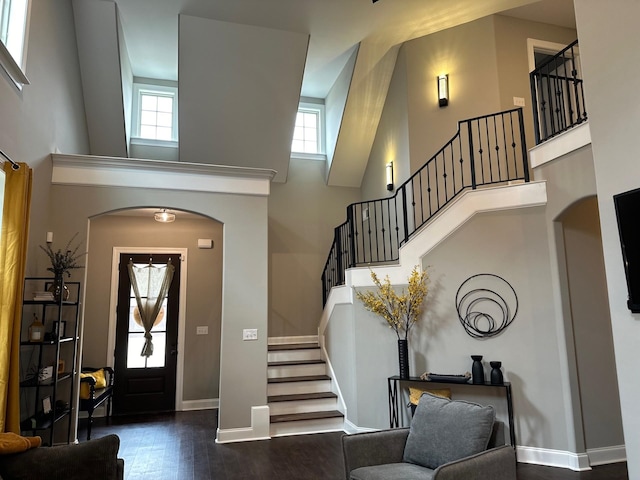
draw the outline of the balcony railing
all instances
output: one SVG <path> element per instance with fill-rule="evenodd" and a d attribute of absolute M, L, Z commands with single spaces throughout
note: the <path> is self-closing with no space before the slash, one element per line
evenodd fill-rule
<path fill-rule="evenodd" d="M 481 186 L 496 185 L 518 180 L 529 181 L 529 170 L 522 109 L 518 108 L 458 122 L 458 131 L 450 141 L 443 147 L 419 170 L 397 189 L 392 197 L 350 204 L 347 208 L 347 221 L 335 228 L 333 241 L 322 277 L 324 304 L 332 287 L 344 284 L 346 268 L 397 261 L 399 257 L 399 248 L 431 218 L 463 191 Z"/>
<path fill-rule="evenodd" d="M 583 81 L 580 77 L 580 63 L 578 41 L 576 40 L 571 44 L 531 72 L 530 77 L 536 145 L 587 120 L 587 115 L 584 98 Z"/>

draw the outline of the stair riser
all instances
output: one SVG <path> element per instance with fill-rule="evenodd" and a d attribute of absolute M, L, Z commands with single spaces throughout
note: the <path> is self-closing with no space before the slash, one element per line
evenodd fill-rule
<path fill-rule="evenodd" d="M 269 411 L 270 415 L 276 415 L 298 413 L 304 413 L 316 411 L 322 411 L 337 410 L 337 402 L 335 398 L 329 398 L 327 399 L 316 399 L 297 401 L 275 402 L 269 403 Z"/>
<path fill-rule="evenodd" d="M 342 418 L 332 418 L 330 419 L 323 419 L 286 422 L 271 424 L 270 429 L 270 435 L 273 436 L 287 435 L 304 434 L 337 431 L 344 431 L 344 422 Z"/>
<path fill-rule="evenodd" d="M 321 359 L 321 352 L 319 348 L 317 349 L 293 350 L 280 351 L 276 351 L 268 352 L 268 362 L 290 361 L 309 360 L 314 360 Z"/>
<path fill-rule="evenodd" d="M 290 377 L 303 376 L 322 375 L 326 374 L 326 366 L 323 362 L 322 364 L 297 365 L 275 366 L 269 366 L 267 372 L 267 378 L 277 378 Z"/>
<path fill-rule="evenodd" d="M 286 383 L 268 384 L 267 388 L 267 392 L 269 396 L 276 395 L 298 394 L 307 393 L 314 393 L 331 391 L 331 380 L 316 380 L 314 381 L 296 382 Z"/>

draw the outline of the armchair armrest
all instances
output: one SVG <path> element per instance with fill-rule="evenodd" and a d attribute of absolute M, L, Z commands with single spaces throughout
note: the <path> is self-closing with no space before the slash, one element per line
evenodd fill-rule
<path fill-rule="evenodd" d="M 409 428 L 404 428 L 362 433 L 342 436 L 342 442 L 346 479 L 348 480 L 351 471 L 360 467 L 402 462 L 405 444 L 409 433 Z"/>
<path fill-rule="evenodd" d="M 467 480 L 516 480 L 516 457 L 514 448 L 506 445 L 482 452 L 478 454 L 460 459 L 440 466 L 434 471 L 433 480 L 450 480 L 463 478 Z"/>
<path fill-rule="evenodd" d="M 120 440 L 116 435 L 108 435 L 98 439 L 75 445 L 70 445 L 34 448 L 25 452 L 11 455 L 5 455 L 0 458 L 0 475 L 7 480 L 14 479 L 24 479 L 45 478 L 53 480 L 80 480 L 90 478 L 99 478 L 107 480 L 121 480 L 123 476 L 124 464 L 123 460 L 117 458 Z"/>

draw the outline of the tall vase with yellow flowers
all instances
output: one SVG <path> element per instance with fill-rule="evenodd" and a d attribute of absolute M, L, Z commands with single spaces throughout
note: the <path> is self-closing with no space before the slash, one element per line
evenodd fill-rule
<path fill-rule="evenodd" d="M 356 292 L 356 296 L 364 305 L 366 309 L 382 317 L 396 334 L 398 341 L 399 363 L 399 378 L 409 378 L 408 340 L 411 329 L 420 320 L 429 288 L 429 276 L 427 271 L 415 266 L 408 278 L 408 285 L 405 291 L 404 287 L 399 294 L 390 281 L 388 275 L 382 282 L 372 269 L 371 278 L 378 291 Z"/>

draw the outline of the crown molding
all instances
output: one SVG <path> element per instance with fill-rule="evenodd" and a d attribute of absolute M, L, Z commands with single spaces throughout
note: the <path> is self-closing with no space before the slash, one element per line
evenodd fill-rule
<path fill-rule="evenodd" d="M 167 161 L 84 155 L 52 154 L 52 184 L 84 186 L 104 186 L 159 189 L 216 193 L 225 193 L 266 196 L 270 194 L 270 184 L 277 172 L 273 170 L 255 168 Z"/>

